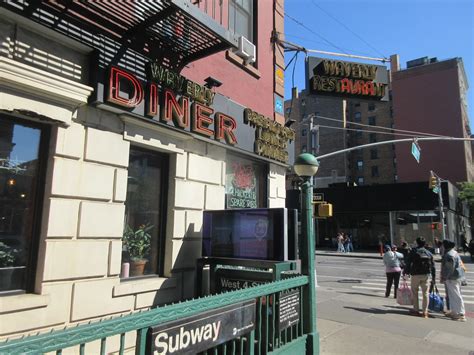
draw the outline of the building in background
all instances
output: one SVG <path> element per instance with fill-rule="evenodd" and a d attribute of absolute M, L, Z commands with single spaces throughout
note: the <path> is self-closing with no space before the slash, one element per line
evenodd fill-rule
<path fill-rule="evenodd" d="M 471 132 L 467 108 L 467 94 L 468 84 L 462 59 L 458 58 L 439 61 L 435 58 L 424 57 L 411 61 L 407 61 L 407 69 L 401 69 L 396 66 L 392 67 L 392 89 L 394 120 L 394 128 L 469 139 Z M 420 164 L 410 155 L 411 143 L 396 144 L 397 173 L 399 182 L 427 181 L 431 170 L 442 178 L 454 183 L 474 180 L 474 168 L 472 158 L 472 143 L 468 141 L 462 142 L 432 141 L 428 142 L 420 142 L 421 150 Z"/>
<path fill-rule="evenodd" d="M 285 173 L 288 167 L 287 145 L 295 133 L 283 125 L 283 50 L 272 41 L 274 31 L 283 32 L 282 3 L 269 1 L 203 1 L 115 2 L 25 1 L 13 0 L 0 4 L 0 207 L 0 338 L 62 327 L 132 312 L 193 297 L 197 259 L 201 257 L 202 210 L 242 207 L 283 207 L 285 203 Z M 133 347 L 136 339 L 127 337 L 126 348 Z M 134 244 L 134 238 L 145 235 L 140 245 Z"/>
<path fill-rule="evenodd" d="M 391 131 L 393 120 L 390 101 L 373 101 L 358 99 L 346 99 L 310 94 L 306 90 L 302 90 L 297 97 L 285 101 L 285 110 L 288 120 L 295 120 L 293 126 L 296 132 L 295 147 L 295 156 L 304 152 L 310 152 L 317 156 L 323 155 L 340 150 L 366 144 L 395 139 Z M 353 151 L 332 156 L 321 160 L 319 169 L 315 177 L 316 186 L 325 187 L 335 183 L 343 183 L 347 185 L 367 185 L 393 183 L 397 181 L 395 153 L 393 144 L 387 144 Z M 370 127 L 357 126 L 356 124 L 384 127 L 386 130 L 371 131 Z"/>

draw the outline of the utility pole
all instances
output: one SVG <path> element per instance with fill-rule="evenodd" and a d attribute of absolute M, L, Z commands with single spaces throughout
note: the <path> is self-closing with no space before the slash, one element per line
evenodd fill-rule
<path fill-rule="evenodd" d="M 447 181 L 442 179 L 437 175 L 437 174 L 432 171 L 430 171 L 430 177 L 429 186 L 433 191 L 433 192 L 438 194 L 439 212 L 440 220 L 442 227 L 442 236 L 443 240 L 446 239 L 445 221 L 445 217 L 444 206 L 442 196 L 442 182 Z"/>

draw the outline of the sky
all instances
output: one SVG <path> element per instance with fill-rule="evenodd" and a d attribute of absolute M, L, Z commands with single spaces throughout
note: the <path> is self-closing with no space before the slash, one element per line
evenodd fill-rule
<path fill-rule="evenodd" d="M 308 49 L 336 52 L 342 52 L 373 57 L 388 57 L 393 54 L 399 54 L 401 67 L 405 70 L 407 61 L 423 57 L 436 57 L 440 60 L 462 57 L 469 87 L 468 94 L 468 107 L 471 129 L 474 133 L 474 0 L 285 0 L 285 39 Z M 285 74 L 285 99 L 291 98 L 291 88 L 294 84 L 300 92 L 305 87 L 304 68 L 304 52 L 298 55 L 296 66 L 294 68 L 294 60 L 287 68 Z M 374 64 L 382 63 L 339 57 L 330 57 L 309 52 L 309 56 L 315 56 Z M 295 52 L 286 53 L 285 60 L 287 65 Z"/>

